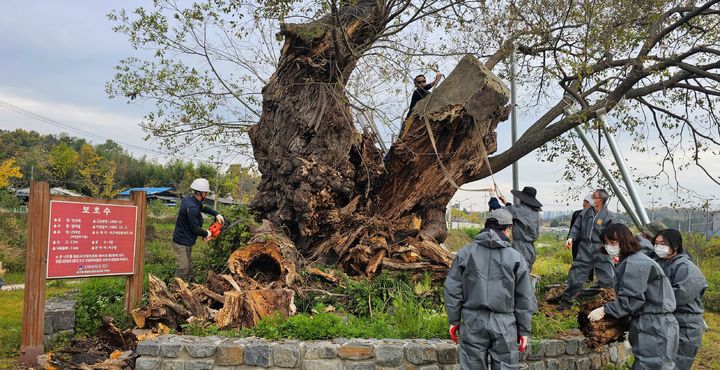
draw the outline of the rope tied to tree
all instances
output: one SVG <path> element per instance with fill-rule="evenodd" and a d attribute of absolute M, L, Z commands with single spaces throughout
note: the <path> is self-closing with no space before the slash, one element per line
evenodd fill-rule
<path fill-rule="evenodd" d="M 429 120 L 427 115 L 423 113 L 422 117 L 426 129 L 435 155 L 438 163 L 447 181 L 458 190 L 478 192 L 486 192 L 489 190 L 494 190 L 498 196 L 504 198 L 500 191 L 493 174 L 492 168 L 488 159 L 488 151 L 482 139 L 480 142 L 484 155 L 485 164 L 488 168 L 493 184 L 493 188 L 491 189 L 486 188 L 476 189 L 466 189 L 459 187 L 447 170 L 439 155 L 437 148 L 436 143 Z M 474 116 L 473 118 L 473 124 L 475 124 Z"/>

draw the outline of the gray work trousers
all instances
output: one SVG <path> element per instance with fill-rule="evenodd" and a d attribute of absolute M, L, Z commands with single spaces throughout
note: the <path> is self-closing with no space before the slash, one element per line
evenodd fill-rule
<path fill-rule="evenodd" d="M 679 329 L 677 321 L 673 314 L 646 314 L 631 318 L 628 339 L 632 347 L 632 352 L 635 359 L 632 369 L 663 370 L 672 370 L 676 369 L 676 365 L 675 361 L 677 353 L 679 340 Z"/>
<path fill-rule="evenodd" d="M 532 271 L 532 268 L 536 259 L 536 253 L 535 248 L 533 242 L 522 241 L 518 240 L 514 240 L 511 245 L 511 247 L 519 252 L 523 256 L 527 263 L 529 271 Z"/>
<path fill-rule="evenodd" d="M 192 263 L 191 258 L 192 246 L 186 246 L 173 242 L 172 245 L 175 256 L 176 262 L 176 268 L 174 276 L 182 278 L 184 281 L 189 282 L 191 281 Z"/>
<path fill-rule="evenodd" d="M 682 370 L 690 370 L 692 366 L 695 357 L 702 343 L 702 339 L 705 329 L 705 324 L 702 314 L 674 313 L 679 325 L 679 345 L 676 360 L 676 368 Z"/>
<path fill-rule="evenodd" d="M 519 368 L 519 349 L 517 332 L 514 315 L 497 313 L 486 311 L 464 311 L 462 313 L 462 322 L 460 328 L 460 343 L 459 350 L 460 368 L 464 370 L 488 370 L 488 355 L 493 370 L 513 370 Z"/>
<path fill-rule="evenodd" d="M 587 260 L 579 255 L 573 262 L 569 273 L 567 286 L 563 295 L 564 300 L 570 302 L 574 300 L 576 295 L 580 291 L 587 280 L 594 267 L 595 273 L 598 280 L 597 287 L 614 287 L 615 283 L 615 279 L 614 268 L 609 256 L 601 253 L 595 250 L 592 255 L 591 260 Z"/>

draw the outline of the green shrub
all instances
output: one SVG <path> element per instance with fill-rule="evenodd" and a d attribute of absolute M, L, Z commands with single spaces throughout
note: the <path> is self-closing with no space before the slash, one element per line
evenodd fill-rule
<path fill-rule="evenodd" d="M 461 232 L 462 230 L 471 240 L 474 239 L 481 230 L 481 228 L 475 227 L 470 227 L 468 228 L 461 228 Z"/>
<path fill-rule="evenodd" d="M 706 273 L 706 279 L 708 282 L 708 288 L 705 293 L 703 299 L 704 309 L 715 312 L 720 312 L 720 271 L 717 270 L 710 273 Z"/>
<path fill-rule="evenodd" d="M 10 272 L 23 272 L 25 264 L 25 257 L 27 238 L 27 214 L 21 213 L 0 213 L 0 259 L 3 263 L 4 268 Z"/>
<path fill-rule="evenodd" d="M 25 205 L 21 199 L 16 196 L 13 192 L 6 188 L 0 188 L 0 208 L 8 209 L 12 210 L 13 209 L 19 208 Z"/>
<path fill-rule="evenodd" d="M 77 298 L 76 315 L 76 332 L 84 335 L 91 336 L 95 335 L 97 328 L 101 326 L 101 316 L 109 316 L 114 318 L 117 326 L 121 328 L 128 328 L 131 324 L 124 312 L 124 301 L 125 281 L 125 277 L 104 277 L 102 278 L 93 278 L 81 285 Z"/>

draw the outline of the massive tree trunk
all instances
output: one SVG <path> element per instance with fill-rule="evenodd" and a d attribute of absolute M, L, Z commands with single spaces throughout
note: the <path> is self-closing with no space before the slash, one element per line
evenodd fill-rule
<path fill-rule="evenodd" d="M 404 131 L 384 158 L 369 136 L 356 131 L 345 91 L 345 85 L 358 59 L 385 27 L 385 11 L 381 2 L 362 0 L 346 5 L 321 20 L 301 25 L 284 25 L 280 34 L 286 38 L 277 69 L 263 90 L 263 110 L 260 122 L 251 130 L 250 135 L 262 180 L 252 207 L 261 218 L 269 220 L 287 235 L 306 260 L 342 265 L 351 274 L 373 275 L 383 268 L 444 272 L 451 263 L 450 253 L 440 244 L 447 234 L 444 219 L 446 206 L 459 185 L 476 176 L 484 165 L 484 158 L 496 149 L 494 129 L 508 114 L 508 91 L 496 77 L 473 57 L 467 56 L 434 92 L 418 104 Z M 432 147 L 430 131 L 438 149 Z"/>

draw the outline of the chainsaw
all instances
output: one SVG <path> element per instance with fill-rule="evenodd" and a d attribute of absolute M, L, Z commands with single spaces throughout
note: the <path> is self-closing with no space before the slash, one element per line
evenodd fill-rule
<path fill-rule="evenodd" d="M 208 231 L 212 234 L 205 240 L 208 241 L 208 242 L 212 240 L 217 238 L 223 231 L 223 230 L 231 228 L 240 222 L 242 220 L 237 220 L 227 225 L 227 226 L 219 221 L 215 221 L 208 229 Z"/>

